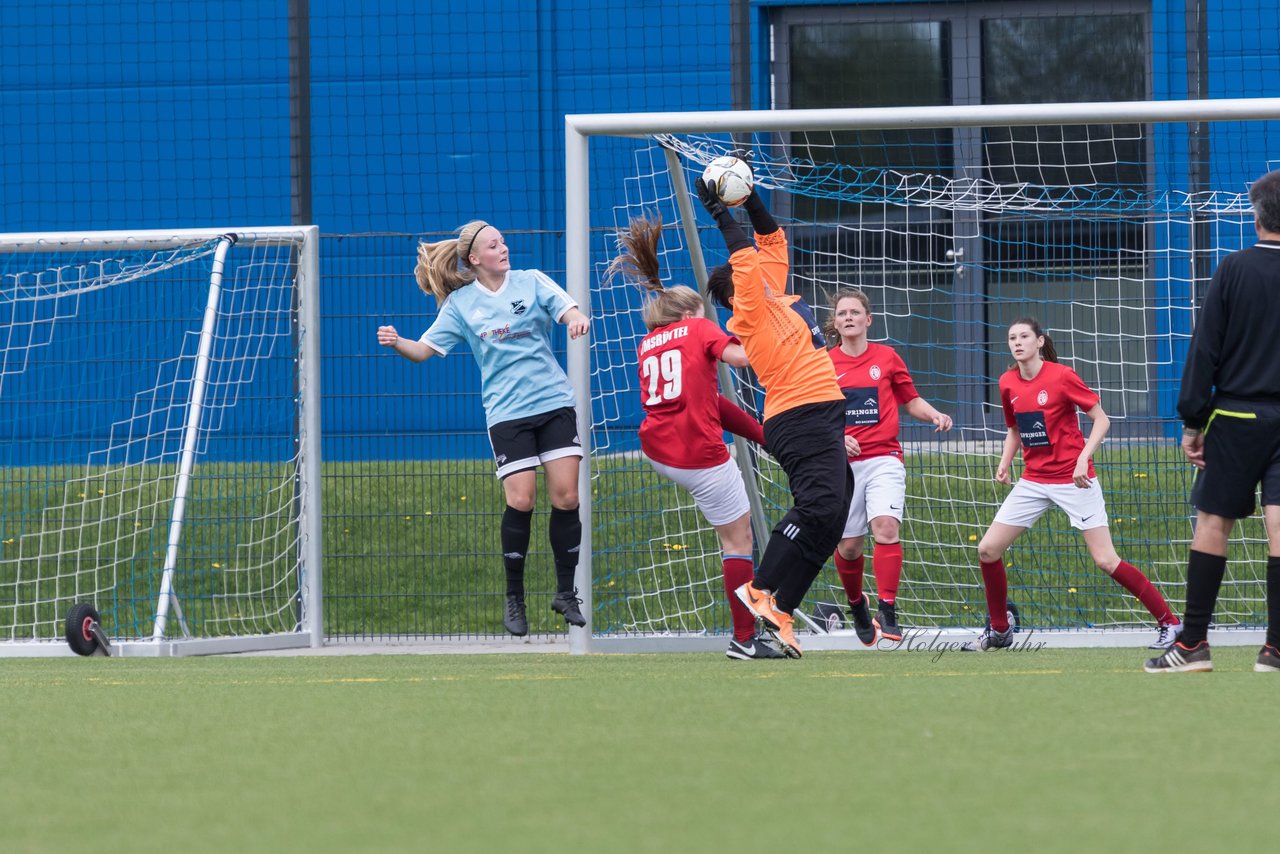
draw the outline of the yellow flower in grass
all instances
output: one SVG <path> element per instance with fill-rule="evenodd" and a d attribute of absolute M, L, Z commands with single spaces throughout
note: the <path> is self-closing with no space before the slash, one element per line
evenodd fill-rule
<path fill-rule="evenodd" d="M 970 534 L 968 537 L 968 541 L 973 542 L 977 541 L 978 539 L 977 535 L 975 534 Z"/>

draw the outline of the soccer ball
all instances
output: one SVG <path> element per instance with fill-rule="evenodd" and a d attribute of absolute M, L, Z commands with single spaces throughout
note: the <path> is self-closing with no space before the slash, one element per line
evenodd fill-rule
<path fill-rule="evenodd" d="M 754 183 L 753 173 L 749 166 L 737 157 L 729 156 L 722 156 L 711 161 L 704 170 L 702 177 L 707 186 L 713 189 L 729 207 L 740 205 L 745 201 L 752 191 Z"/>

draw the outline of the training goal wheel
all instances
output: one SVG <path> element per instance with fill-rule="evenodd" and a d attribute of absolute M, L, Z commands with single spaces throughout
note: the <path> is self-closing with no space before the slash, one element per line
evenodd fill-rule
<path fill-rule="evenodd" d="M 110 644 L 100 624 L 99 614 L 93 606 L 85 603 L 76 603 L 68 612 L 65 629 L 66 639 L 72 651 L 81 656 L 91 656 L 96 654 L 110 655 Z"/>
<path fill-rule="evenodd" d="M 1007 604 L 1007 614 L 1010 628 L 1015 633 L 1021 631 L 1020 618 L 1020 614 L 1016 605 L 1011 602 Z"/>

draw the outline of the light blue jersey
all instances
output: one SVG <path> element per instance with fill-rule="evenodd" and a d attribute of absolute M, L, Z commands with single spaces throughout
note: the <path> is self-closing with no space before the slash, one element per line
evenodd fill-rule
<path fill-rule="evenodd" d="M 482 379 L 482 398 L 488 426 L 576 405 L 573 389 L 550 348 L 551 328 L 576 304 L 564 290 L 539 270 L 509 270 L 502 286 L 494 292 L 474 282 L 448 295 L 437 318 L 419 339 L 441 355 L 447 355 L 459 342 L 467 341 L 478 363 Z"/>

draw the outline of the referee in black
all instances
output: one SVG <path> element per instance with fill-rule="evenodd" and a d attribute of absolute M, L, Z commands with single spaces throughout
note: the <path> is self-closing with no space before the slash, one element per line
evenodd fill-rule
<path fill-rule="evenodd" d="M 1199 470 L 1190 497 L 1198 513 L 1188 561 L 1186 607 L 1181 638 L 1159 657 L 1147 661 L 1144 670 L 1154 673 L 1213 670 L 1207 634 L 1226 566 L 1228 538 L 1236 520 L 1252 516 L 1259 483 L 1269 543 L 1267 567 L 1267 636 L 1254 668 L 1258 672 L 1280 672 L 1280 382 L 1280 362 L 1273 345 L 1280 333 L 1280 173 L 1280 169 L 1264 175 L 1249 188 L 1258 240 L 1254 246 L 1229 254 L 1219 265 L 1202 306 L 1183 373 L 1177 412 L 1183 420 L 1182 451 Z"/>

